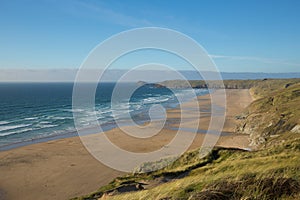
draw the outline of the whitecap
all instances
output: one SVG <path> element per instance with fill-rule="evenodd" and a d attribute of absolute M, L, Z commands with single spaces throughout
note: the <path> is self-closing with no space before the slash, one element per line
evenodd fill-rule
<path fill-rule="evenodd" d="M 0 125 L 3 125 L 11 123 L 12 122 L 4 121 L 0 121 Z"/>
<path fill-rule="evenodd" d="M 165 98 L 157 97 L 148 97 L 150 98 L 143 99 L 143 103 L 146 104 L 160 103 L 165 102 L 169 100 L 169 96 L 168 98 L 163 97 Z"/>
<path fill-rule="evenodd" d="M 34 120 L 39 118 L 37 117 L 29 117 L 27 118 L 23 119 L 25 120 Z"/>
<path fill-rule="evenodd" d="M 47 124 L 45 125 L 39 125 L 39 126 L 41 129 L 46 128 L 51 128 L 59 126 L 57 125 L 51 124 Z"/>
<path fill-rule="evenodd" d="M 0 131 L 4 131 L 11 130 L 19 128 L 27 127 L 33 125 L 31 124 L 22 124 L 18 125 L 10 125 L 0 126 Z"/>
<path fill-rule="evenodd" d="M 40 124 L 51 124 L 51 122 L 49 121 L 41 121 Z"/>
<path fill-rule="evenodd" d="M 59 117 L 53 117 L 52 119 L 56 120 L 60 120 L 73 119 L 72 117 L 61 117 L 57 116 Z"/>
<path fill-rule="evenodd" d="M 0 137 L 1 135 L 2 137 L 5 136 L 16 134 L 22 133 L 34 130 L 31 128 L 25 128 L 27 129 L 23 129 L 16 131 L 10 131 L 8 132 L 0 133 Z"/>

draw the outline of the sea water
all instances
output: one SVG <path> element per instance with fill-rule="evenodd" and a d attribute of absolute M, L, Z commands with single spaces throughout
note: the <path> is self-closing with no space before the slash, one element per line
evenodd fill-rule
<path fill-rule="evenodd" d="M 24 143 L 31 141 L 46 141 L 52 138 L 68 137 L 77 135 L 73 118 L 73 112 L 80 112 L 83 117 L 80 122 L 82 127 L 89 129 L 93 128 L 90 108 L 86 108 L 76 110 L 72 109 L 72 99 L 73 83 L 0 83 L 0 150 L 10 145 Z M 149 121 L 149 109 L 152 105 L 159 104 L 168 109 L 178 107 L 178 97 L 185 97 L 183 99 L 187 101 L 191 98 L 189 89 L 171 89 L 160 87 L 153 87 L 153 85 L 145 85 L 138 88 L 129 99 L 119 99 L 117 106 L 112 108 L 111 103 L 112 92 L 116 83 L 102 83 L 98 85 L 95 96 L 95 110 L 98 122 L 104 131 L 116 127 L 115 120 L 120 120 L 126 122 L 128 115 L 124 115 L 129 112 L 131 117 L 136 123 L 141 124 Z M 195 92 L 197 96 L 209 93 L 204 89 L 196 89 Z M 122 83 L 125 88 L 137 83 Z"/>

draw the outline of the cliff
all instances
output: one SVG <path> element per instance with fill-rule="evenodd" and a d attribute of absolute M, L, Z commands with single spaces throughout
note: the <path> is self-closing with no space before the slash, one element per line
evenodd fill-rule
<path fill-rule="evenodd" d="M 248 106 L 246 110 L 237 117 L 240 122 L 236 129 L 237 132 L 249 134 L 252 146 L 258 148 L 265 144 L 269 140 L 287 132 L 293 132 L 300 133 L 300 82 L 298 78 L 294 80 L 267 81 L 263 84 L 259 84 L 251 89 L 252 95 L 258 99 Z"/>

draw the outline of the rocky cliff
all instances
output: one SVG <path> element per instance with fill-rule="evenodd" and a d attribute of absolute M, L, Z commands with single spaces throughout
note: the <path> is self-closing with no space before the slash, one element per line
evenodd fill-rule
<path fill-rule="evenodd" d="M 236 117 L 240 122 L 236 129 L 237 132 L 241 133 L 250 134 L 251 146 L 256 147 L 260 147 L 266 143 L 266 141 L 279 136 L 282 134 L 290 131 L 300 133 L 300 79 L 295 79 L 293 80 L 283 80 L 273 83 L 270 81 L 266 81 L 251 88 L 251 93 L 258 99 L 246 108 L 244 112 Z"/>

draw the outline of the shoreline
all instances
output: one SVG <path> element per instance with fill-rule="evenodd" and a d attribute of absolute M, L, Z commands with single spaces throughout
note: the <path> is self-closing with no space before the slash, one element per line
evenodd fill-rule
<path fill-rule="evenodd" d="M 75 137 L 79 137 L 77 130 L 73 130 L 75 131 L 66 132 L 61 134 L 56 134 L 38 137 L 26 139 L 21 141 L 18 141 L 13 143 L 7 144 L 0 146 L 0 152 L 5 151 L 11 150 L 13 149 L 22 147 L 35 144 L 42 143 L 50 141 Z M 101 129 L 105 132 L 109 131 L 113 129 L 118 128 L 117 124 L 110 122 L 106 122 L 108 123 L 101 124 Z M 98 128 L 96 127 L 87 127 L 80 131 L 84 132 L 88 135 L 97 134 L 98 132 Z M 171 105 L 167 108 L 166 109 L 167 111 L 175 109 L 178 109 L 179 104 L 176 104 L 176 106 L 171 106 Z M 144 119 L 141 119 L 141 121 L 139 121 L 140 124 L 147 123 Z M 192 99 L 187 99 L 182 103 L 186 103 L 192 101 Z M 206 95 L 208 94 L 198 95 L 197 97 Z M 125 126 L 127 125 L 122 125 Z"/>
<path fill-rule="evenodd" d="M 108 183 L 114 178 L 123 175 L 125 173 L 114 170 L 104 165 L 90 155 L 82 144 L 79 137 L 71 137 L 34 144 L 0 152 L 0 171 L 2 175 L 0 177 L 0 189 L 7 199 L 66 199 L 87 194 Z M 152 138 L 143 140 L 131 137 L 123 133 L 117 128 L 104 132 L 111 141 L 122 149 L 134 152 L 147 152 L 161 148 L 173 138 L 176 133 L 176 130 L 168 130 L 164 129 Z M 223 132 L 234 133 L 235 118 L 233 117 L 252 101 L 249 90 L 226 90 L 227 98 L 226 119 Z M 249 143 L 246 135 L 241 135 L 229 134 L 220 136 L 217 146 L 246 148 Z M 197 100 L 202 108 L 202 112 L 199 129 L 202 130 L 207 130 L 208 123 L 210 118 L 209 113 L 210 100 L 209 95 L 199 96 Z M 197 134 L 189 150 L 197 148 L 202 144 L 204 134 Z M 168 110 L 168 117 L 175 120 L 179 117 L 178 113 L 179 109 L 177 108 Z M 194 116 L 190 112 L 186 127 L 193 122 Z M 189 101 L 185 104 L 191 111 L 194 107 L 189 107 Z"/>

